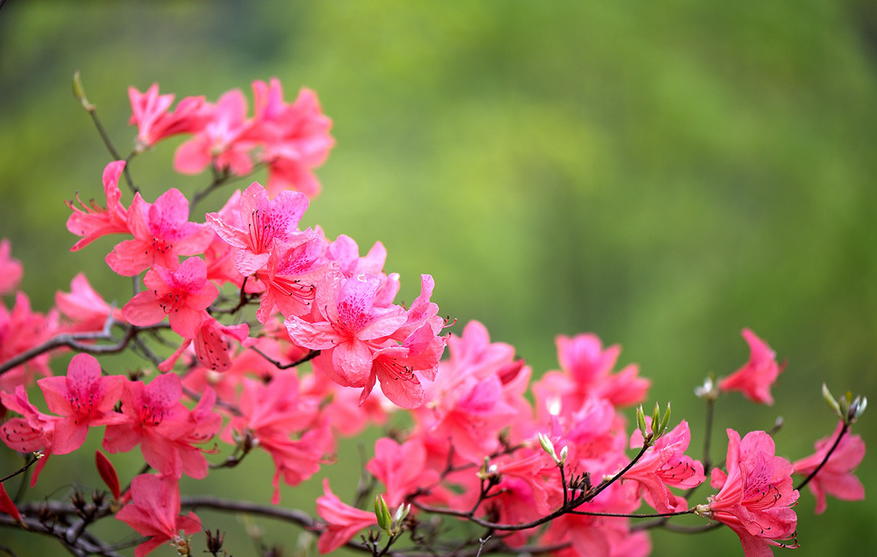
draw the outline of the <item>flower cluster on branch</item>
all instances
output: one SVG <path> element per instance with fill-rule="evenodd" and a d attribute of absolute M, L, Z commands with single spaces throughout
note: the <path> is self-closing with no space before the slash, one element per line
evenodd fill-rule
<path fill-rule="evenodd" d="M 0 482 L 0 524 L 52 535 L 74 555 L 115 555 L 131 546 L 139 557 L 169 543 L 181 556 L 197 553 L 190 536 L 204 529 L 207 552 L 222 556 L 225 535 L 193 512 L 201 509 L 275 517 L 317 534 L 316 550 L 325 554 L 344 546 L 375 555 L 548 553 L 561 557 L 641 557 L 651 553 L 650 528 L 670 527 L 672 516 L 698 515 L 705 523 L 692 532 L 726 525 L 740 537 L 745 557 L 769 557 L 773 547 L 796 548 L 798 490 L 807 485 L 817 498 L 816 513 L 826 510 L 826 493 L 848 501 L 865 497 L 854 471 L 865 451 L 861 438 L 848 431 L 865 409 L 866 399 L 824 395 L 840 420 L 833 435 L 816 443 L 816 453 L 793 462 L 778 456 L 770 433 L 728 431 L 727 456 L 722 467 L 711 467 L 709 453 L 713 408 L 720 394 L 739 390 L 754 403 L 772 404 L 770 389 L 783 368 L 768 345 L 748 329 L 743 331 L 751 360 L 731 375 L 697 389 L 707 408 L 704 455 L 689 456 L 689 421 L 671 423 L 669 404 L 646 417 L 642 407 L 651 384 L 633 364 L 616 370 L 620 349 L 591 334 L 556 337 L 559 368 L 536 377 L 511 345 L 492 341 L 485 326 L 472 320 L 456 335 L 431 298 L 436 283 L 428 273 L 420 276 L 420 293 L 408 306 L 396 301 L 400 275 L 385 271 L 386 249 L 378 242 L 363 256 L 352 237 L 331 238 L 319 227 L 301 229 L 300 221 L 320 187 L 313 173 L 334 143 L 314 93 L 303 89 L 293 103 L 285 103 L 279 81 L 254 82 L 252 117 L 242 91 L 228 91 L 215 103 L 189 96 L 172 108 L 174 96 L 129 89 L 136 146 L 126 158 L 119 157 L 77 79 L 74 88 L 114 158 L 102 173 L 104 202 L 69 201 L 68 231 L 80 238 L 70 250 L 77 251 L 108 234 L 122 237 L 105 258 L 109 270 L 134 279 L 135 289 L 119 309 L 105 301 L 81 272 L 46 314 L 34 312 L 19 285 L 23 271 L 7 240 L 0 241 L 0 295 L 15 296 L 11 310 L 0 299 L 0 440 L 29 459 Z M 375 443 L 357 499 L 345 503 L 326 481 L 314 515 L 280 506 L 280 484 L 298 485 L 332 462 L 337 443 L 372 426 L 384 427 L 395 412 L 408 412 L 405 430 L 389 429 Z M 24 481 L 34 487 L 49 460 L 80 450 L 93 427 L 104 431 L 95 464 L 108 489 L 88 499 L 79 491 L 59 501 L 28 501 Z M 174 169 L 189 174 L 212 168 L 212 181 L 189 198 L 173 187 L 149 203 L 129 174 L 128 163 L 177 133 L 190 136 L 177 150 Z M 239 473 L 252 451 L 266 451 L 275 465 L 269 503 L 181 495 L 180 478 Z M 194 207 L 206 196 L 264 167 L 269 182 L 230 192 L 222 208 L 193 221 Z M 112 516 L 144 536 L 133 542 L 104 541 L 90 526 Z M 142 356 L 145 368 L 134 372 L 102 367 L 100 356 L 124 351 Z M 118 473 L 109 455 L 139 451 L 144 467 Z M 451 520 L 470 523 L 472 533 L 449 539 L 444 525 Z M 50 359 L 73 351 L 65 375 L 52 376 Z M 45 413 L 30 401 L 34 385 L 43 393 Z M 22 487 L 13 498 L 5 487 L 20 474 Z M 712 494 L 696 495 L 709 474 Z M 133 198 L 124 204 L 123 179 Z"/>

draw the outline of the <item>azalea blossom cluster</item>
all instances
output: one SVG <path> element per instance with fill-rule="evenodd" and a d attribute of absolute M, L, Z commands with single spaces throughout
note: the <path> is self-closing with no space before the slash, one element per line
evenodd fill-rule
<path fill-rule="evenodd" d="M 388 553 L 533 552 L 559 556 L 643 557 L 652 551 L 648 531 L 681 514 L 704 517 L 703 532 L 723 524 L 739 535 L 746 557 L 768 557 L 774 547 L 796 548 L 798 490 L 807 485 L 816 497 L 816 513 L 826 510 L 826 494 L 851 501 L 865 496 L 853 472 L 866 451 L 861 438 L 848 432 L 867 404 L 863 398 L 825 396 L 839 420 L 834 434 L 816 442 L 815 453 L 793 462 L 778 455 L 770 433 L 727 430 L 727 455 L 721 468 L 688 454 L 691 435 L 687 420 L 671 423 L 669 404 L 647 416 L 642 407 L 651 384 L 634 364 L 616 370 L 621 348 L 604 345 L 594 333 L 557 337 L 558 368 L 537 377 L 511 345 L 492 341 L 484 324 L 470 320 L 457 335 L 431 299 L 435 285 L 431 275 L 420 275 L 420 294 L 408 305 L 397 302 L 400 275 L 385 271 L 386 249 L 378 242 L 363 256 L 352 237 L 331 238 L 320 228 L 299 225 L 319 186 L 312 172 L 326 157 L 333 140 L 314 93 L 304 90 L 288 105 L 277 80 L 253 82 L 253 117 L 240 90 L 226 93 L 214 104 L 189 96 L 176 105 L 154 85 L 145 93 L 129 90 L 136 141 L 130 156 L 107 163 L 103 175 L 104 202 L 71 202 L 67 230 L 79 237 L 74 252 L 109 234 L 122 236 L 104 258 L 111 272 L 134 279 L 136 288 L 129 298 L 110 305 L 81 272 L 46 314 L 34 312 L 19 285 L 23 271 L 6 240 L 0 241 L 0 295 L 15 296 L 10 310 L 0 298 L 0 439 L 15 452 L 37 455 L 0 483 L 0 525 L 17 526 L 54 536 L 75 555 L 114 555 L 128 545 L 141 557 L 168 543 L 181 555 L 194 554 L 189 536 L 205 530 L 207 552 L 223 556 L 223 536 L 193 509 L 280 517 L 316 534 L 320 554 L 345 546 L 377 556 Z M 368 426 L 387 427 L 362 471 L 369 480 L 353 501 L 343 502 L 326 481 L 313 515 L 280 507 L 280 484 L 296 486 L 330 464 L 340 439 L 355 437 Z M 82 449 L 93 427 L 103 430 L 95 465 L 108 490 L 88 500 L 79 492 L 51 506 L 11 498 L 6 482 L 21 473 L 35 486 L 48 462 Z M 176 133 L 191 135 L 178 149 L 173 166 L 182 173 L 213 168 L 213 181 L 191 199 L 173 187 L 147 202 L 128 174 L 127 163 Z M 268 504 L 181 495 L 180 480 L 243 470 L 252 451 L 267 451 L 275 466 Z M 751 356 L 739 370 L 697 389 L 710 411 L 721 394 L 738 390 L 755 403 L 772 404 L 770 389 L 784 368 L 765 342 L 748 329 L 742 332 Z M 257 183 L 231 193 L 221 209 L 190 221 L 193 204 L 233 180 L 247 177 L 262 166 L 268 171 L 268 188 Z M 88 528 L 107 516 L 123 521 L 143 537 L 127 542 L 105 542 Z M 125 351 L 141 356 L 145 368 L 135 370 L 104 368 L 100 356 Z M 118 474 L 111 455 L 139 450 L 145 469 Z M 441 521 L 467 521 L 482 533 L 476 537 L 448 540 Z M 49 363 L 72 353 L 64 375 L 54 375 Z M 42 392 L 47 412 L 31 403 L 34 386 Z M 77 81 L 77 96 L 99 123 Z M 123 204 L 123 179 L 134 196 Z M 699 493 L 709 474 L 712 494 Z"/>

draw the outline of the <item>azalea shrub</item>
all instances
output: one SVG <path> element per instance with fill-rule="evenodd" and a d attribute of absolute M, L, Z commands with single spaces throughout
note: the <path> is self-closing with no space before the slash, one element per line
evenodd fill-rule
<path fill-rule="evenodd" d="M 708 377 L 696 391 L 706 407 L 705 448 L 695 457 L 688 421 L 672 417 L 669 403 L 644 410 L 651 382 L 632 364 L 617 370 L 620 350 L 590 333 L 556 337 L 558 369 L 536 375 L 510 344 L 494 341 L 478 320 L 457 324 L 430 299 L 436 286 L 430 274 L 420 275 L 420 294 L 408 305 L 396 301 L 402 277 L 385 269 L 386 249 L 378 242 L 364 254 L 353 238 L 299 225 L 321 186 L 314 173 L 332 149 L 331 125 L 313 92 L 303 89 L 288 103 L 278 80 L 252 83 L 252 109 L 242 90 L 228 91 L 215 102 L 160 93 L 156 84 L 145 92 L 129 89 L 135 148 L 123 158 L 107 135 L 77 78 L 73 90 L 93 119 L 112 157 L 102 175 L 103 199 L 69 201 L 68 230 L 78 238 L 70 250 L 86 249 L 96 239 L 115 234 L 119 240 L 105 258 L 108 271 L 134 280 L 129 298 L 110 304 L 79 272 L 46 313 L 34 312 L 19 285 L 24 272 L 6 239 L 0 246 L 0 411 L 0 439 L 24 459 L 1 464 L 0 525 L 52 536 L 73 555 L 146 555 L 168 545 L 182 555 L 226 555 L 224 537 L 248 534 L 216 530 L 198 511 L 238 513 L 284 520 L 310 532 L 321 555 L 342 548 L 374 555 L 475 555 L 529 553 L 573 557 L 643 557 L 651 552 L 650 529 L 703 532 L 726 526 L 739 536 L 745 557 L 768 557 L 774 549 L 798 547 L 796 504 L 805 485 L 815 498 L 815 513 L 826 510 L 828 495 L 845 500 L 863 499 L 864 489 L 853 473 L 865 454 L 864 442 L 850 429 L 865 409 L 866 399 L 822 391 L 837 424 L 833 434 L 815 441 L 815 452 L 792 462 L 778 454 L 771 432 L 725 430 L 726 458 L 710 462 L 713 407 L 720 396 L 737 391 L 756 404 L 772 404 L 771 387 L 784 368 L 767 342 L 748 329 L 742 332 L 751 358 L 725 377 Z M 279 486 L 300 484 L 330 465 L 339 442 L 356 439 L 368 426 L 383 431 L 362 471 L 363 481 L 352 499 L 338 496 L 326 478 L 314 514 L 282 504 Z M 203 188 L 188 195 L 172 187 L 150 202 L 142 195 L 128 165 L 177 134 L 185 136 L 172 162 L 179 173 L 210 173 Z M 275 465 L 271 485 L 247 500 L 181 494 L 180 478 L 242 473 L 254 451 L 266 451 Z M 64 455 L 80 451 L 89 435 L 103 437 L 93 463 L 106 486 L 93 492 L 54 490 L 55 501 L 28 497 L 46 466 L 62 466 Z M 130 352 L 143 361 L 135 370 L 102 364 L 103 355 Z M 225 200 L 217 212 L 194 211 L 207 195 Z M 109 518 L 119 522 L 113 536 L 98 535 L 92 526 Z M 119 453 L 140 454 L 140 466 L 117 468 Z M 53 375 L 51 360 L 72 354 L 64 374 Z M 268 182 L 233 188 L 256 172 L 266 172 Z M 697 525 L 673 523 L 685 514 L 700 518 Z M 96 183 L 70 189 L 96 194 Z M 38 388 L 46 408 L 30 402 Z"/>

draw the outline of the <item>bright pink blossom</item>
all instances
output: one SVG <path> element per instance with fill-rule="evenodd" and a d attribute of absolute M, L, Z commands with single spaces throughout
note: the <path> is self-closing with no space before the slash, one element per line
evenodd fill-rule
<path fill-rule="evenodd" d="M 68 219 L 66 224 L 68 231 L 83 238 L 72 246 L 70 251 L 77 251 L 97 239 L 108 234 L 121 233 L 128 233 L 128 211 L 120 202 L 121 192 L 117 184 L 125 166 L 125 161 L 113 161 L 106 166 L 103 172 L 103 183 L 106 201 L 106 208 L 99 206 L 93 199 L 88 207 L 76 194 L 76 198 L 82 208 L 76 207 L 72 201 L 68 201 L 67 205 L 73 212 Z"/>
<path fill-rule="evenodd" d="M 816 498 L 815 514 L 821 514 L 826 508 L 826 493 L 842 500 L 864 500 L 864 487 L 853 472 L 863 459 L 865 452 L 865 445 L 860 435 L 847 434 L 841 440 L 829 459 L 807 486 Z M 843 428 L 843 423 L 839 422 L 833 434 L 816 442 L 814 454 L 793 463 L 794 473 L 806 476 L 811 475 L 822 462 Z"/>
<path fill-rule="evenodd" d="M 0 242 L 0 295 L 4 295 L 13 292 L 16 288 L 21 279 L 23 272 L 23 266 L 19 260 L 11 258 L 10 254 L 11 250 L 9 239 L 3 238 Z"/>
<path fill-rule="evenodd" d="M 62 418 L 55 422 L 56 443 L 52 451 L 56 454 L 66 454 L 79 448 L 85 440 L 90 427 L 120 423 L 125 420 L 124 416 L 113 411 L 123 391 L 127 380 L 124 376 L 102 376 L 99 363 L 92 355 L 81 353 L 71 358 L 66 377 L 57 376 L 40 379 L 38 384 L 44 395 L 49 410 Z"/>
<path fill-rule="evenodd" d="M 32 311 L 29 300 L 24 292 L 18 291 L 15 297 L 15 304 L 11 312 L 7 310 L 2 300 L 0 300 L 0 362 L 4 362 L 48 340 L 57 329 L 57 316 L 52 313 L 46 316 Z M 50 357 L 49 353 L 43 353 L 27 361 L 0 374 L 0 392 L 12 392 L 17 385 L 30 385 L 35 374 L 45 376 L 52 375 L 47 363 Z"/>
<path fill-rule="evenodd" d="M 132 112 L 129 124 L 138 126 L 138 150 L 142 150 L 153 145 L 162 139 L 179 133 L 192 133 L 201 129 L 204 125 L 208 114 L 203 97 L 185 97 L 177 106 L 173 113 L 168 111 L 174 99 L 172 94 L 158 95 L 158 83 L 151 86 L 145 93 L 141 93 L 135 88 L 130 86 L 128 91 Z"/>
<path fill-rule="evenodd" d="M 726 462 L 727 474 L 716 468 L 712 470 L 711 487 L 721 490 L 717 494 L 709 497 L 709 505 L 698 505 L 698 513 L 728 526 L 740 537 L 745 557 L 772 557 L 771 546 L 782 547 L 796 547 L 795 543 L 788 543 L 796 534 L 797 517 L 792 507 L 797 501 L 799 494 L 793 487 L 791 462 L 775 455 L 775 446 L 771 437 L 763 431 L 750 432 L 742 440 L 736 431 L 728 429 L 729 442 Z"/>
<path fill-rule="evenodd" d="M 257 270 L 254 277 L 264 288 L 257 316 L 258 320 L 265 325 L 272 316 L 275 308 L 285 317 L 293 315 L 303 315 L 311 311 L 316 292 L 316 285 L 326 272 L 322 257 L 323 243 L 309 228 L 306 233 L 301 233 L 294 243 L 278 245 L 270 256 L 264 269 Z"/>
<path fill-rule="evenodd" d="M 178 481 L 174 477 L 142 474 L 133 479 L 131 483 L 131 502 L 116 514 L 117 519 L 126 523 L 139 533 L 150 538 L 135 549 L 135 557 L 143 557 L 167 542 L 175 542 L 182 539 L 180 531 L 190 535 L 199 532 L 201 528 L 200 519 L 191 511 L 185 516 L 180 515 L 180 497 Z"/>
<path fill-rule="evenodd" d="M 236 89 L 225 93 L 220 97 L 215 105 L 209 105 L 209 116 L 195 136 L 184 143 L 177 149 L 174 160 L 174 169 L 181 173 L 198 174 L 212 162 L 217 171 L 222 172 L 228 171 L 239 176 L 249 173 L 252 169 L 252 160 L 249 152 L 257 145 L 248 134 L 253 124 L 246 118 L 247 108 L 247 101 L 242 92 Z"/>
<path fill-rule="evenodd" d="M 189 203 L 183 194 L 172 187 L 160 196 L 153 205 L 145 201 L 136 193 L 128 214 L 128 229 L 135 238 L 118 243 L 112 252 L 107 255 L 106 261 L 112 270 L 123 276 L 134 276 L 156 264 L 169 269 L 174 269 L 179 265 L 178 261 L 179 255 L 194 255 L 202 253 L 214 238 L 210 228 L 203 224 L 189 222 Z"/>
<path fill-rule="evenodd" d="M 320 535 L 318 542 L 318 551 L 322 554 L 330 553 L 347 543 L 360 531 L 377 524 L 377 519 L 375 513 L 355 508 L 342 502 L 329 488 L 328 478 L 323 480 L 324 494 L 317 499 L 317 513 L 326 523 L 325 528 Z"/>
<path fill-rule="evenodd" d="M 532 387 L 541 406 L 550 401 L 560 405 L 560 412 L 575 412 L 587 398 L 594 397 L 607 398 L 616 407 L 630 406 L 644 400 L 650 386 L 650 380 L 638 377 L 638 366 L 632 363 L 616 373 L 612 373 L 622 348 L 617 344 L 603 350 L 602 341 L 595 334 L 580 334 L 571 338 L 560 334 L 556 339 L 558 358 L 562 371 L 550 371 Z"/>
<path fill-rule="evenodd" d="M 308 199 L 303 194 L 296 192 L 281 192 L 272 201 L 263 187 L 254 181 L 241 195 L 239 203 L 241 228 L 237 228 L 237 223 L 226 222 L 219 213 L 208 213 L 205 218 L 216 233 L 229 244 L 240 249 L 236 257 L 236 264 L 240 273 L 246 277 L 266 266 L 275 242 L 290 242 L 296 237 L 298 224 L 309 205 Z"/>
<path fill-rule="evenodd" d="M 31 404 L 23 386 L 19 385 L 15 390 L 14 394 L 0 392 L 0 402 L 8 409 L 21 414 L 24 418 L 13 418 L 0 425 L 0 434 L 5 444 L 12 449 L 21 452 L 31 452 L 42 451 L 42 455 L 35 466 L 33 475 L 31 479 L 31 488 L 35 485 L 40 474 L 54 450 L 55 442 L 55 425 L 61 418 L 44 414 Z"/>
<path fill-rule="evenodd" d="M 349 278 L 330 273 L 318 286 L 316 303 L 322 320 L 311 323 L 292 315 L 285 322 L 291 338 L 298 345 L 315 350 L 321 350 L 322 367 L 332 380 L 343 386 L 365 388 L 371 380 L 374 352 L 382 347 L 374 345 L 394 333 L 407 321 L 407 314 L 401 306 L 375 307 L 375 298 L 381 285 L 380 277 L 363 274 Z"/>
<path fill-rule="evenodd" d="M 366 469 L 386 487 L 385 499 L 388 506 L 393 510 L 406 501 L 406 497 L 414 493 L 421 487 L 430 485 L 439 479 L 438 473 L 433 470 L 426 469 L 426 451 L 420 439 L 416 437 L 400 444 L 390 438 L 379 438 L 375 444 L 375 456 L 366 464 Z"/>
<path fill-rule="evenodd" d="M 331 120 L 323 114 L 316 96 L 311 90 L 302 89 L 297 98 L 291 105 L 285 104 L 280 82 L 274 77 L 269 84 L 259 81 L 253 82 L 255 116 L 254 122 L 264 147 L 261 159 L 268 162 L 269 170 L 268 190 L 273 194 L 288 189 L 298 190 L 312 199 L 320 192 L 320 185 L 314 176 L 312 169 L 322 164 L 326 159 L 335 140 L 329 135 Z"/>
<path fill-rule="evenodd" d="M 203 321 L 208 317 L 204 310 L 218 297 L 218 288 L 206 280 L 206 265 L 202 259 L 195 257 L 187 258 L 177 269 L 172 270 L 156 265 L 145 275 L 143 281 L 147 289 L 134 296 L 122 309 L 122 315 L 129 323 L 139 326 L 146 326 L 158 323 L 167 315 L 172 329 L 185 338 L 192 339 L 197 335 Z"/>
<path fill-rule="evenodd" d="M 273 504 L 278 504 L 280 500 L 279 483 L 281 476 L 288 485 L 296 485 L 318 471 L 324 457 L 331 449 L 334 443 L 325 420 L 319 414 L 319 400 L 302 397 L 299 392 L 298 379 L 294 371 L 278 372 L 268 383 L 260 382 L 247 378 L 243 380 L 243 389 L 238 405 L 241 415 L 232 419 L 229 424 L 229 430 L 236 431 L 239 437 L 249 435 L 260 447 L 271 455 L 275 465 Z"/>
<path fill-rule="evenodd" d="M 749 329 L 743 329 L 742 333 L 750 348 L 750 358 L 748 363 L 729 376 L 722 379 L 719 383 L 719 389 L 723 391 L 740 391 L 750 400 L 757 403 L 772 405 L 773 399 L 770 393 L 770 388 L 784 368 L 784 364 L 778 364 L 775 358 L 775 352 Z"/>
<path fill-rule="evenodd" d="M 369 395 L 376 381 L 380 382 L 381 390 L 390 401 L 402 408 L 417 408 L 424 402 L 424 391 L 418 376 L 430 381 L 434 380 L 438 371 L 439 361 L 444 349 L 446 338 L 436 336 L 428 324 L 423 324 L 420 328 L 411 333 L 401 345 L 389 340 L 388 345 L 373 352 L 372 367 L 368 381 L 362 391 L 361 402 Z"/>
<path fill-rule="evenodd" d="M 112 308 L 91 286 L 84 273 L 79 272 L 71 281 L 71 289 L 69 293 L 58 291 L 55 295 L 55 304 L 60 313 L 69 320 L 69 324 L 65 324 L 65 329 L 69 331 L 102 331 L 110 315 L 117 321 L 124 321 L 120 310 Z"/>
<path fill-rule="evenodd" d="M 206 441 L 205 434 L 212 429 L 214 434 L 219 427 L 218 416 L 209 412 L 209 408 L 200 407 L 197 413 L 189 411 L 180 401 L 182 390 L 179 378 L 174 374 L 163 374 L 156 377 L 147 385 L 139 381 L 130 381 L 121 398 L 121 408 L 127 419 L 125 423 L 107 426 L 103 446 L 109 453 L 128 452 L 139 444 L 145 461 L 160 473 L 178 478 L 183 474 L 200 479 L 207 475 L 207 463 L 201 451 L 191 444 Z M 201 398 L 205 405 L 211 407 L 216 397 L 209 388 Z"/>
<path fill-rule="evenodd" d="M 623 477 L 624 481 L 635 481 L 639 483 L 642 496 L 659 513 L 679 512 L 687 509 L 687 501 L 669 490 L 668 486 L 689 489 L 701 484 L 705 479 L 702 463 L 684 454 L 690 442 L 690 432 L 686 420 L 659 438 L 633 467 L 627 471 Z M 631 439 L 631 448 L 642 447 L 642 436 L 637 429 Z"/>

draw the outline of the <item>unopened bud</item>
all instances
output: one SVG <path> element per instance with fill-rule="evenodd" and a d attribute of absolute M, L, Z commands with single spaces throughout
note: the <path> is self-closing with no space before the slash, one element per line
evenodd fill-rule
<path fill-rule="evenodd" d="M 381 494 L 376 494 L 374 505 L 377 522 L 379 527 L 390 535 L 392 527 L 392 518 L 390 514 L 389 509 L 384 499 Z"/>
<path fill-rule="evenodd" d="M 867 406 L 867 398 L 863 396 L 859 395 L 851 403 L 847 414 L 848 418 L 848 423 L 852 424 L 858 420 L 864 412 Z"/>
<path fill-rule="evenodd" d="M 718 397 L 718 390 L 716 387 L 714 379 L 711 376 L 706 378 L 702 386 L 695 388 L 695 395 L 705 400 L 716 400 Z"/>
<path fill-rule="evenodd" d="M 395 513 L 393 518 L 394 522 L 397 526 L 402 523 L 408 515 L 410 511 L 411 505 L 402 503 L 397 509 Z"/>
<path fill-rule="evenodd" d="M 90 103 L 86 97 L 83 85 L 82 84 L 79 71 L 78 70 L 74 73 L 73 84 L 73 91 L 74 95 L 81 103 L 86 110 L 90 112 L 94 110 L 94 106 Z"/>
<path fill-rule="evenodd" d="M 546 453 L 553 459 L 555 463 L 560 463 L 560 459 L 558 457 L 553 444 L 549 437 L 544 434 L 540 432 L 538 435 L 538 439 L 541 446 Z"/>
<path fill-rule="evenodd" d="M 645 442 L 647 442 L 650 438 L 648 431 L 648 427 L 646 422 L 642 405 L 641 405 L 636 408 L 635 416 L 636 418 L 637 427 L 642 435 Z"/>

